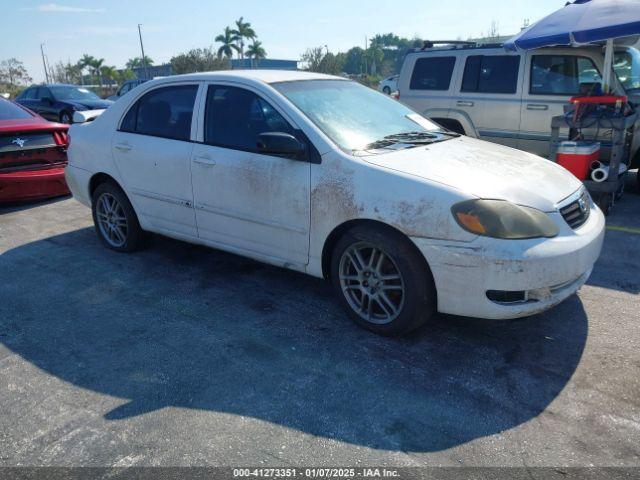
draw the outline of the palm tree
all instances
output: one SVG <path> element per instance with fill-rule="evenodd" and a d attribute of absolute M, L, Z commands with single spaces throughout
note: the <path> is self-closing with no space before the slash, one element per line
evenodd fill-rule
<path fill-rule="evenodd" d="M 151 66 L 155 63 L 154 62 L 149 56 L 145 55 L 144 59 L 144 63 L 142 57 L 136 57 L 132 58 L 127 61 L 126 66 L 129 70 L 130 69 L 138 68 L 146 66 Z"/>
<path fill-rule="evenodd" d="M 238 48 L 235 42 L 238 40 L 233 30 L 228 27 L 225 27 L 224 33 L 219 35 L 215 37 L 215 41 L 222 44 L 219 48 L 217 52 L 218 57 L 226 56 L 228 59 L 232 59 L 233 51 L 238 51 Z"/>
<path fill-rule="evenodd" d="M 115 66 L 102 66 L 100 69 L 100 73 L 103 78 L 106 79 L 109 84 L 112 84 L 115 79 L 116 81 L 118 74 L 117 70 Z"/>
<path fill-rule="evenodd" d="M 262 42 L 254 40 L 252 44 L 248 47 L 246 52 L 247 56 L 251 59 L 251 63 L 252 69 L 254 66 L 254 60 L 256 68 L 260 59 L 264 59 L 266 56 L 266 51 L 262 46 Z"/>
<path fill-rule="evenodd" d="M 78 62 L 76 66 L 80 69 L 81 82 L 83 85 L 83 72 L 85 68 L 89 70 L 89 74 L 91 75 L 91 70 L 92 66 L 96 60 L 93 56 L 87 54 L 83 54 L 83 55 Z"/>
<path fill-rule="evenodd" d="M 103 85 L 101 73 L 101 69 L 103 66 L 104 62 L 104 58 L 100 58 L 102 59 L 94 59 L 90 66 L 93 71 L 93 75 L 97 76 L 101 90 Z"/>
<path fill-rule="evenodd" d="M 236 37 L 238 44 L 241 59 L 244 59 L 244 39 L 254 40 L 257 36 L 255 32 L 251 27 L 251 24 L 248 22 L 243 22 L 243 16 L 235 22 L 236 28 L 232 32 Z"/>

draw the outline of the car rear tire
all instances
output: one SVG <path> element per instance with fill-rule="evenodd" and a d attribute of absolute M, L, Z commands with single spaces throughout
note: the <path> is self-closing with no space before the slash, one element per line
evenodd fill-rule
<path fill-rule="evenodd" d="M 71 124 L 72 122 L 72 117 L 71 113 L 64 111 L 60 114 L 60 122 L 64 124 Z"/>
<path fill-rule="evenodd" d="M 140 226 L 137 216 L 125 193 L 114 183 L 109 181 L 99 184 L 92 195 L 92 215 L 97 234 L 101 241 L 106 247 L 119 252 L 131 252 L 139 249 L 146 245 L 147 234 Z"/>
<path fill-rule="evenodd" d="M 386 95 L 390 95 L 391 94 L 391 90 L 390 87 L 386 86 L 384 88 L 383 86 L 383 91 Z"/>
<path fill-rule="evenodd" d="M 422 256 L 408 239 L 398 232 L 375 226 L 364 225 L 352 228 L 338 241 L 332 253 L 331 274 L 334 289 L 341 303 L 353 320 L 363 328 L 382 335 L 398 335 L 410 332 L 426 323 L 436 311 L 436 290 L 431 273 Z"/>

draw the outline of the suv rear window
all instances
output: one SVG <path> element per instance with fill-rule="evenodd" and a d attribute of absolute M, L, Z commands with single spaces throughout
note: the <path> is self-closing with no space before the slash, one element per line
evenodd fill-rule
<path fill-rule="evenodd" d="M 416 61 L 410 83 L 410 90 L 448 90 L 449 88 L 452 75 L 455 64 L 455 57 L 434 57 L 430 58 L 421 58 Z"/>
<path fill-rule="evenodd" d="M 516 93 L 517 89 L 517 83 L 519 70 L 520 56 L 514 55 L 505 55 L 491 56 L 477 55 L 475 56 L 469 56 L 466 61 L 462 84 L 461 91 L 466 92 L 495 93 L 501 93 L 505 94 Z"/>
<path fill-rule="evenodd" d="M 536 55 L 532 57 L 531 66 L 530 93 L 542 95 L 575 95 L 581 93 L 581 84 L 601 83 L 602 81 L 599 71 L 591 59 L 587 57 L 581 57 L 573 55 Z"/>

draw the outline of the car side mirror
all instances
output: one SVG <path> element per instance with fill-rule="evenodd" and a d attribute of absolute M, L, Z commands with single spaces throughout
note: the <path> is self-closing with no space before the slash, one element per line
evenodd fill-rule
<path fill-rule="evenodd" d="M 305 145 L 292 135 L 282 132 L 265 132 L 258 136 L 257 148 L 260 153 L 298 157 L 304 154 L 306 150 Z"/>

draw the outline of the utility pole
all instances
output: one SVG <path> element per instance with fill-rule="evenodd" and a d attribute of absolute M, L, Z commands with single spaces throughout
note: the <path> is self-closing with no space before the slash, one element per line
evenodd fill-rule
<path fill-rule="evenodd" d="M 365 44 L 364 57 L 365 75 L 368 75 L 367 55 L 368 43 L 368 39 L 366 35 L 365 38 Z"/>
<path fill-rule="evenodd" d="M 40 46 L 41 48 L 41 52 L 43 64 L 45 75 L 46 82 L 48 85 L 49 81 L 49 77 L 46 64 L 45 59 L 43 48 L 44 43 L 43 45 L 42 42 Z"/>
<path fill-rule="evenodd" d="M 145 56 L 142 38 L 141 31 L 141 24 L 138 24 L 139 36 L 142 55 L 142 60 L 146 79 L 149 79 L 146 56 Z"/>

